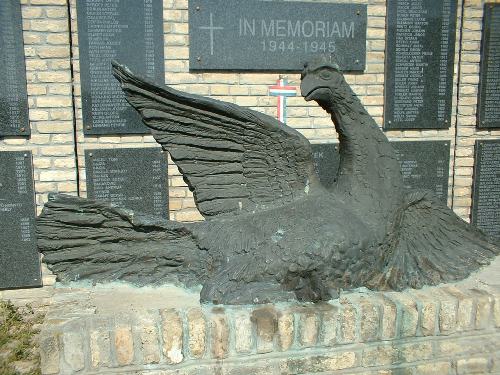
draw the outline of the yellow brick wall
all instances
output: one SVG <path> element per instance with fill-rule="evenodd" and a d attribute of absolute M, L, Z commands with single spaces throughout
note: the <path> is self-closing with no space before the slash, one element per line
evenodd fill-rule
<path fill-rule="evenodd" d="M 22 0 L 23 22 L 31 126 L 32 134 L 30 138 L 12 137 L 0 139 L 0 150 L 32 150 L 34 158 L 38 210 L 45 201 L 49 190 L 77 194 L 76 164 L 74 150 L 76 145 L 80 184 L 79 189 L 82 196 L 86 194 L 84 150 L 94 148 L 140 147 L 159 147 L 151 136 L 130 135 L 84 136 L 82 119 L 76 0 Z M 462 0 L 458 0 L 455 66 L 451 128 L 442 130 L 392 130 L 385 133 L 393 140 L 445 140 L 451 143 L 449 191 L 448 204 L 466 220 L 470 213 L 473 164 L 473 146 L 476 139 L 499 138 L 500 130 L 477 130 L 475 116 L 478 84 L 483 1 L 465 0 L 463 31 L 461 36 L 461 17 Z M 274 84 L 280 75 L 276 73 L 189 73 L 188 0 L 163 0 L 165 73 L 165 82 L 177 89 L 231 102 L 276 116 L 276 98 L 268 96 L 268 86 Z M 386 0 L 359 0 L 350 2 L 368 4 L 367 65 L 364 74 L 349 74 L 346 78 L 379 125 L 383 122 L 386 9 Z M 328 116 L 315 103 L 307 103 L 300 97 L 288 98 L 288 125 L 294 127 L 314 143 L 331 142 L 336 140 L 334 129 Z M 192 197 L 175 165 L 169 162 L 170 204 L 171 218 L 175 220 L 201 220 Z M 298 87 L 300 79 L 299 74 L 288 74 L 289 83 Z M 69 10 L 71 22 L 72 52 L 69 43 Z M 73 133 L 73 121 L 76 125 L 76 142 Z M 461 37 L 463 39 L 461 56 L 459 56 Z M 345 1 L 322 0 L 333 3 Z M 73 119 L 73 102 L 76 110 Z"/>
<path fill-rule="evenodd" d="M 71 26 L 73 51 L 73 64 L 75 93 L 74 97 L 76 112 L 76 142 L 78 158 L 80 185 L 80 192 L 82 196 L 86 196 L 85 150 L 89 149 L 102 148 L 160 147 L 152 137 L 148 135 L 84 135 L 83 130 L 86 125 L 83 122 L 80 77 L 78 38 L 78 17 L 76 7 L 76 0 L 70 0 Z M 179 172 L 176 167 L 169 158 L 169 198 L 170 218 L 174 220 L 184 220 L 191 221 L 203 219 L 202 218 L 195 206 L 192 194 L 185 185 Z M 170 1 L 164 1 L 164 18 L 165 48 L 168 40 L 168 28 L 170 23 L 168 20 L 168 11 L 167 6 Z M 177 187 L 182 184 L 182 188 Z"/>
<path fill-rule="evenodd" d="M 21 0 L 23 23 L 23 33 L 27 75 L 27 86 L 31 132 L 31 137 L 14 137 L 0 138 L 0 151 L 20 151 L 29 150 L 33 153 L 34 175 L 38 212 L 46 201 L 48 192 L 56 191 L 77 194 L 76 173 L 74 151 L 73 126 L 72 93 L 67 5 L 65 0 Z"/>

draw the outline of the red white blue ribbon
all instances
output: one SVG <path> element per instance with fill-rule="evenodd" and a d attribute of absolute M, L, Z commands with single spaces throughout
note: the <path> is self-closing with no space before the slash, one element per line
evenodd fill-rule
<path fill-rule="evenodd" d="M 287 85 L 287 79 L 281 78 L 277 80 L 277 84 L 269 87 L 269 96 L 278 96 L 277 111 L 277 119 L 283 123 L 286 123 L 286 98 L 296 96 L 296 87 Z"/>

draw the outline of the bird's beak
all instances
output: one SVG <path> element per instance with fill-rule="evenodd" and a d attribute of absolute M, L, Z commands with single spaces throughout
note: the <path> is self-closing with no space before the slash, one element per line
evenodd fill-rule
<path fill-rule="evenodd" d="M 325 82 L 320 81 L 314 77 L 306 77 L 301 81 L 301 94 L 306 101 L 310 101 L 314 100 L 320 104 L 327 103 L 330 97 L 330 89 L 323 83 Z"/>
<path fill-rule="evenodd" d="M 301 95 L 306 99 L 304 100 L 309 101 L 314 99 L 310 97 L 310 95 L 314 90 L 317 86 L 315 84 L 315 80 L 310 78 L 307 76 L 302 79 L 301 86 L 300 85 L 301 91 Z"/>

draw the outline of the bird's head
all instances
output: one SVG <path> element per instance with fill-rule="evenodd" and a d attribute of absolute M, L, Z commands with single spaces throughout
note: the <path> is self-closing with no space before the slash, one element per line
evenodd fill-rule
<path fill-rule="evenodd" d="M 335 103 L 337 98 L 341 98 L 342 96 L 338 91 L 344 87 L 344 78 L 338 65 L 330 58 L 322 57 L 322 58 L 306 63 L 301 76 L 301 95 L 308 101 L 314 100 L 323 108 L 329 110 Z"/>

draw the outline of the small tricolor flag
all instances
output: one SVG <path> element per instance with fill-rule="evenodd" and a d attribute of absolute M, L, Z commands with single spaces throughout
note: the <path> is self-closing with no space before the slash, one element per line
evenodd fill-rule
<path fill-rule="evenodd" d="M 291 97 L 296 96 L 296 87 L 287 85 L 287 81 L 284 77 L 277 80 L 277 84 L 269 87 L 269 95 L 278 97 L 277 112 L 277 117 L 280 122 L 286 123 L 286 97 Z"/>

